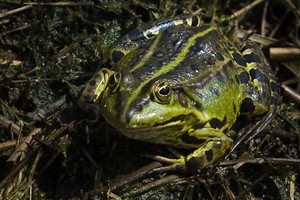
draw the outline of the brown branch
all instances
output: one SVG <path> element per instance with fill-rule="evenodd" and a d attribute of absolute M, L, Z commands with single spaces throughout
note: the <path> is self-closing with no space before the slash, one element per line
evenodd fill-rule
<path fill-rule="evenodd" d="M 0 13 L 0 19 L 6 17 L 10 15 L 15 14 L 19 12 L 21 12 L 28 9 L 32 8 L 32 5 L 28 5 L 12 10 L 2 13 Z"/>
<path fill-rule="evenodd" d="M 20 126 L 9 120 L 4 117 L 5 116 L 0 115 L 0 126 L 2 126 L 6 129 L 8 129 L 16 136 L 20 135 L 19 134 L 22 130 L 21 126 Z"/>
<path fill-rule="evenodd" d="M 39 2 L 41 3 L 35 2 L 31 2 L 29 3 L 25 3 L 23 4 L 33 6 L 33 5 L 44 6 L 69 6 L 67 7 L 74 6 L 92 6 L 95 4 L 92 2 L 53 2 L 47 3 Z"/>

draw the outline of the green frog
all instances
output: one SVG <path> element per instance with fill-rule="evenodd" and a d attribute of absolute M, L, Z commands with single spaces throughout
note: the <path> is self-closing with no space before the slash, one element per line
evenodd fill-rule
<path fill-rule="evenodd" d="M 232 134 L 239 119 L 251 120 L 251 125 L 243 129 L 243 134 L 254 136 L 268 124 L 276 112 L 279 96 L 279 86 L 275 79 L 271 68 L 259 46 L 249 41 L 244 42 L 241 46 L 234 44 L 230 38 L 226 36 L 215 25 L 203 23 L 199 17 L 194 15 L 181 15 L 170 19 L 160 20 L 153 23 L 143 24 L 115 42 L 110 48 L 104 50 L 102 60 L 103 66 L 86 84 L 79 101 L 81 107 L 97 116 L 102 115 L 113 127 L 126 136 L 133 139 L 159 144 L 163 144 L 175 147 L 191 149 L 191 154 L 173 159 L 158 156 L 156 158 L 173 166 L 177 169 L 185 171 L 199 169 L 212 165 L 229 152 L 234 144 Z"/>

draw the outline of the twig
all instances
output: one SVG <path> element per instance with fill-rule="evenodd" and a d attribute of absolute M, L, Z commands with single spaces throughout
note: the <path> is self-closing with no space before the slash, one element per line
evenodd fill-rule
<path fill-rule="evenodd" d="M 21 131 L 22 130 L 21 126 L 20 126 L 9 120 L 5 118 L 1 115 L 0 116 L 0 125 L 4 127 L 6 129 L 10 129 L 10 132 L 11 130 L 13 134 L 17 136 Z"/>
<path fill-rule="evenodd" d="M 41 129 L 39 128 L 35 128 L 35 129 L 31 131 L 31 132 L 26 138 L 23 142 L 24 143 L 20 144 L 14 152 L 7 161 L 15 162 L 18 159 L 23 160 L 22 155 L 25 153 L 29 143 L 31 142 L 33 136 L 37 135 L 37 134 L 41 133 Z M 25 155 L 24 157 L 26 157 Z"/>
<path fill-rule="evenodd" d="M 70 6 L 68 7 L 73 6 L 92 6 L 95 4 L 92 2 L 54 2 L 46 3 L 40 2 L 42 3 L 35 2 L 32 2 L 28 3 L 24 3 L 25 5 L 29 5 L 34 6 L 32 5 L 47 6 Z"/>
<path fill-rule="evenodd" d="M 233 165 L 241 163 L 244 164 L 244 163 L 257 164 L 261 164 L 265 163 L 276 164 L 293 165 L 300 165 L 300 159 L 286 158 L 255 158 L 253 159 L 241 159 L 228 161 L 224 161 L 220 162 L 219 166 L 226 166 Z"/>
<path fill-rule="evenodd" d="M 17 142 L 16 140 L 11 140 L 4 142 L 0 143 L 0 151 L 3 151 L 11 148 L 15 146 L 16 146 Z"/>
<path fill-rule="evenodd" d="M 8 16 L 9 15 L 15 14 L 19 12 L 21 12 L 28 9 L 32 8 L 32 5 L 28 5 L 12 10 L 2 13 L 0 13 L 0 19 Z"/>
<path fill-rule="evenodd" d="M 300 105 L 300 94 L 296 91 L 284 84 L 282 84 L 281 87 L 288 96 L 293 99 L 296 103 Z"/>
<path fill-rule="evenodd" d="M 115 181 L 109 184 L 109 189 L 111 190 L 115 190 L 121 187 L 122 187 L 127 184 L 135 181 L 147 175 L 149 170 L 150 170 L 161 167 L 162 165 L 162 164 L 158 162 L 154 162 L 141 168 L 133 172 L 122 178 L 118 179 Z"/>
<path fill-rule="evenodd" d="M 236 12 L 230 16 L 230 19 L 238 18 L 240 16 L 244 14 L 259 4 L 265 1 L 266 0 L 257 0 L 252 3 L 246 6 L 242 9 Z"/>
<path fill-rule="evenodd" d="M 300 14 L 299 8 L 298 10 L 293 3 L 289 0 L 287 0 L 285 1 L 289 4 L 288 5 L 293 12 L 294 12 L 295 15 L 299 20 Z"/>
<path fill-rule="evenodd" d="M 271 47 L 269 51 L 270 55 L 270 59 L 272 60 L 283 61 L 287 61 L 298 60 L 300 56 L 300 48 L 290 47 Z"/>
<path fill-rule="evenodd" d="M 1 34 L 0 33 L 0 37 L 1 35 L 5 35 L 16 32 L 27 29 L 27 28 L 31 27 L 31 24 L 27 24 L 27 25 L 22 26 L 14 29 L 12 30 L 7 31 Z"/>
<path fill-rule="evenodd" d="M 266 31 L 265 26 L 266 28 L 266 22 L 267 10 L 269 3 L 269 1 L 266 1 L 264 6 L 262 19 L 261 28 L 261 35 L 265 36 L 266 35 Z"/>

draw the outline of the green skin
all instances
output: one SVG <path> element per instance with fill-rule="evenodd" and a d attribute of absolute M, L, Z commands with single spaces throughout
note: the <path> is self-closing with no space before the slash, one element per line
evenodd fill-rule
<path fill-rule="evenodd" d="M 171 164 L 174 168 L 184 171 L 193 171 L 213 164 L 226 154 L 233 146 L 233 141 L 228 134 L 235 131 L 231 129 L 237 120 L 243 117 L 253 120 L 253 125 L 242 130 L 244 135 L 255 135 L 267 125 L 275 114 L 278 101 L 279 89 L 271 69 L 260 48 L 248 41 L 240 48 L 234 44 L 212 24 L 202 24 L 197 16 L 183 15 L 172 19 L 158 21 L 154 23 L 144 24 L 118 40 L 108 49 L 103 54 L 103 63 L 112 69 L 101 68 L 87 83 L 79 101 L 80 107 L 99 116 L 100 112 L 110 124 L 127 137 L 143 141 L 183 148 L 193 149 L 191 154 L 174 159 L 156 156 L 155 159 Z"/>

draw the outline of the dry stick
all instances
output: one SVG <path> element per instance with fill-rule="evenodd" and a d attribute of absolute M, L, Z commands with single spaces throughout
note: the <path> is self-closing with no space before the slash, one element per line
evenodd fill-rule
<path fill-rule="evenodd" d="M 5 17 L 9 15 L 15 14 L 16 13 L 21 12 L 28 9 L 32 8 L 32 5 L 28 5 L 12 10 L 2 13 L 0 13 L 0 19 Z"/>
<path fill-rule="evenodd" d="M 49 6 L 92 6 L 95 4 L 92 2 L 58 2 L 46 3 L 42 3 L 32 2 L 30 3 L 23 3 L 26 5 L 34 5 Z"/>
<path fill-rule="evenodd" d="M 296 103 L 300 105 L 300 94 L 296 91 L 284 84 L 282 84 L 281 87 L 288 96 L 293 99 Z"/>
<path fill-rule="evenodd" d="M 32 140 L 33 136 L 34 136 L 41 133 L 42 132 L 40 128 L 36 128 L 31 131 L 31 132 L 22 143 L 23 144 L 20 144 L 14 152 L 9 158 L 7 161 L 13 162 L 17 161 L 17 159 L 23 160 L 21 159 L 23 159 L 22 155 L 25 153 L 27 148 L 28 148 L 28 143 L 29 145 Z"/>
<path fill-rule="evenodd" d="M 22 129 L 20 126 L 5 118 L 1 115 L 0 116 L 0 125 L 4 127 L 6 129 L 10 129 L 15 136 L 18 136 Z"/>
<path fill-rule="evenodd" d="M 119 188 L 124 186 L 125 185 L 133 182 L 147 175 L 149 171 L 154 169 L 157 168 L 162 167 L 162 164 L 158 162 L 153 162 L 141 168 L 113 182 L 109 184 L 109 189 L 113 191 Z"/>
<path fill-rule="evenodd" d="M 239 17 L 239 16 L 244 14 L 259 4 L 265 1 L 266 0 L 257 0 L 252 3 L 246 6 L 242 9 L 236 12 L 232 15 L 230 16 L 231 20 L 233 18 Z"/>
<path fill-rule="evenodd" d="M 27 29 L 27 28 L 31 27 L 31 24 L 29 24 L 16 28 L 15 29 L 4 32 L 1 34 L 0 33 L 0 37 L 1 35 L 5 35 L 16 32 Z"/>
<path fill-rule="evenodd" d="M 264 7 L 262 19 L 261 28 L 261 35 L 265 36 L 266 35 L 266 31 L 265 26 L 266 28 L 266 22 L 267 10 L 269 3 L 269 1 L 266 1 Z"/>
<path fill-rule="evenodd" d="M 297 76 L 299 76 L 299 69 L 297 64 L 295 63 L 297 62 L 283 62 L 280 64 L 284 66 L 283 67 L 287 68 L 294 76 L 295 77 L 284 81 L 283 83 L 287 85 L 293 84 L 297 84 L 299 81 L 299 79 L 297 79 Z"/>
<path fill-rule="evenodd" d="M 236 160 L 224 161 L 220 162 L 219 166 L 227 166 L 239 164 L 243 164 L 247 163 L 254 164 L 261 164 L 268 163 L 277 165 L 281 164 L 288 165 L 300 165 L 300 159 L 288 158 L 255 158 L 253 159 L 240 159 Z"/>
<path fill-rule="evenodd" d="M 5 150 L 10 149 L 16 146 L 17 142 L 15 139 L 14 140 L 10 140 L 5 142 L 0 143 L 0 151 L 4 151 Z"/>
<path fill-rule="evenodd" d="M 298 60 L 300 56 L 300 48 L 292 47 L 273 47 L 269 49 L 270 59 L 274 61 L 274 60 L 283 61 L 289 61 Z"/>
<path fill-rule="evenodd" d="M 300 16 L 300 12 L 290 0 L 286 0 L 286 1 L 288 4 L 288 5 L 290 8 L 294 13 L 297 18 L 298 16 L 298 20 Z"/>

